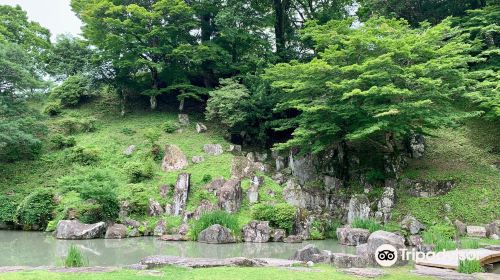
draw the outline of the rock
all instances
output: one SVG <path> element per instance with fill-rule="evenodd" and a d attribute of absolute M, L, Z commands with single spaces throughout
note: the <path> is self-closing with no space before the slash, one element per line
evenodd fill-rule
<path fill-rule="evenodd" d="M 129 201 L 125 200 L 120 202 L 120 209 L 118 215 L 120 218 L 124 218 L 128 216 L 130 209 L 130 205 Z M 74 215 L 70 215 L 73 217 L 69 219 L 73 219 Z"/>
<path fill-rule="evenodd" d="M 149 269 L 167 266 L 176 266 L 194 268 L 224 267 L 258 267 L 262 266 L 277 267 L 289 267 L 300 262 L 295 261 L 274 259 L 251 259 L 242 257 L 221 259 L 199 258 L 189 258 L 174 256 L 150 256 L 141 260 L 141 264 L 146 266 Z"/>
<path fill-rule="evenodd" d="M 192 161 L 195 165 L 196 164 L 200 163 L 204 161 L 204 157 L 202 156 L 194 156 L 192 157 Z"/>
<path fill-rule="evenodd" d="M 261 162 L 265 162 L 267 160 L 268 156 L 269 155 L 265 152 L 261 153 L 255 153 L 255 157 L 257 161 Z"/>
<path fill-rule="evenodd" d="M 372 268 L 359 268 L 351 267 L 353 268 L 341 269 L 340 271 L 346 274 L 353 275 L 359 277 L 363 279 L 370 278 L 377 278 L 385 275 L 386 274 L 382 269 Z"/>
<path fill-rule="evenodd" d="M 394 192 L 396 185 L 396 181 L 393 179 L 386 180 L 384 189 L 381 197 L 377 204 L 377 210 L 375 214 L 375 218 L 380 222 L 385 223 L 390 222 L 392 209 L 394 205 Z"/>
<path fill-rule="evenodd" d="M 339 179 L 334 177 L 328 176 L 324 176 L 324 180 L 323 180 L 325 187 L 326 190 L 329 191 L 329 192 L 338 190 L 342 188 L 343 184 L 342 180 Z"/>
<path fill-rule="evenodd" d="M 137 221 L 130 218 L 126 218 L 123 220 L 123 224 L 128 227 L 137 228 L 139 228 L 141 226 L 140 222 Z"/>
<path fill-rule="evenodd" d="M 286 168 L 285 158 L 281 156 L 277 156 L 275 159 L 275 167 L 276 171 L 280 171 L 284 169 L 285 168 Z"/>
<path fill-rule="evenodd" d="M 196 123 L 196 129 L 197 133 L 202 133 L 207 131 L 207 127 L 202 123 L 198 123 L 200 122 Z"/>
<path fill-rule="evenodd" d="M 186 223 L 185 223 L 181 225 L 178 230 L 178 234 L 182 235 L 186 235 L 188 233 L 189 229 L 189 225 Z"/>
<path fill-rule="evenodd" d="M 407 237 L 407 242 L 409 246 L 414 247 L 421 248 L 421 247 L 423 244 L 423 240 L 421 236 L 419 235 L 411 235 Z"/>
<path fill-rule="evenodd" d="M 420 158 L 424 155 L 425 149 L 425 139 L 423 135 L 419 134 L 412 134 L 408 140 L 408 147 L 409 153 L 411 157 L 416 159 Z"/>
<path fill-rule="evenodd" d="M 490 234 L 490 239 L 497 240 L 499 240 L 500 238 L 500 236 L 496 234 L 492 234 L 491 236 Z"/>
<path fill-rule="evenodd" d="M 276 183 L 280 185 L 284 183 L 285 182 L 285 178 L 283 174 L 280 172 L 275 173 L 272 177 L 272 180 L 276 182 Z"/>
<path fill-rule="evenodd" d="M 270 240 L 271 234 L 271 229 L 268 221 L 251 221 L 250 223 L 244 226 L 242 230 L 243 232 L 243 238 L 245 242 L 262 243 L 267 242 Z"/>
<path fill-rule="evenodd" d="M 357 255 L 364 259 L 368 261 L 369 260 L 368 245 L 366 242 L 365 244 L 361 244 L 357 246 L 356 247 L 356 255 Z"/>
<path fill-rule="evenodd" d="M 180 170 L 188 166 L 188 163 L 187 158 L 183 152 L 175 145 L 170 145 L 170 144 L 165 146 L 165 152 L 164 157 L 162 163 L 162 169 L 163 171 L 167 171 Z"/>
<path fill-rule="evenodd" d="M 485 238 L 486 236 L 486 228 L 481 226 L 467 226 L 466 228 L 467 236 L 472 237 L 476 237 Z"/>
<path fill-rule="evenodd" d="M 313 267 L 314 266 L 314 262 L 312 261 L 308 261 L 306 264 L 307 267 Z"/>
<path fill-rule="evenodd" d="M 219 210 L 219 207 L 208 200 L 204 199 L 203 199 L 198 206 L 195 211 L 193 217 L 196 221 L 197 220 L 205 213 L 213 212 L 214 211 Z"/>
<path fill-rule="evenodd" d="M 404 240 L 402 236 L 389 232 L 380 230 L 372 233 L 369 237 L 367 243 L 367 247 L 368 263 L 370 264 L 377 265 L 375 258 L 375 254 L 378 247 L 382 245 L 387 244 L 394 246 L 398 254 L 400 254 L 400 249 L 406 248 Z M 404 265 L 408 262 L 402 260 L 401 256 L 398 256 L 398 260 L 395 265 Z"/>
<path fill-rule="evenodd" d="M 256 155 L 252 152 L 248 152 L 250 153 L 247 153 L 246 158 L 251 161 L 254 162 L 256 161 L 255 156 Z"/>
<path fill-rule="evenodd" d="M 467 225 L 462 222 L 458 220 L 455 220 L 454 225 L 456 229 L 459 236 L 465 236 L 467 232 Z"/>
<path fill-rule="evenodd" d="M 203 147 L 203 151 L 208 154 L 210 155 L 217 156 L 222 154 L 223 152 L 222 146 L 219 144 L 205 144 Z"/>
<path fill-rule="evenodd" d="M 356 246 L 367 242 L 368 238 L 370 234 L 369 230 L 359 228 L 355 228 L 345 227 L 343 228 L 337 228 L 336 232 L 337 238 L 340 244 L 343 245 Z"/>
<path fill-rule="evenodd" d="M 313 254 L 312 257 L 311 261 L 312 261 L 315 263 L 331 263 L 331 258 L 332 252 L 327 250 L 321 250 L 320 253 L 316 254 Z"/>
<path fill-rule="evenodd" d="M 449 269 L 437 268 L 419 265 L 415 265 L 415 269 L 410 272 L 419 276 L 432 277 L 432 279 L 455 280 L 472 280 L 481 279 L 471 275 L 457 272 L 457 271 Z"/>
<path fill-rule="evenodd" d="M 179 123 L 183 126 L 188 126 L 190 124 L 189 117 L 187 114 L 178 114 L 178 119 Z"/>
<path fill-rule="evenodd" d="M 213 244 L 233 243 L 236 242 L 236 241 L 230 229 L 224 227 L 218 224 L 215 224 L 200 232 L 197 238 L 198 242 Z"/>
<path fill-rule="evenodd" d="M 242 194 L 241 181 L 238 179 L 231 179 L 226 181 L 218 193 L 218 199 L 219 207 L 229 213 L 234 213 L 238 211 L 241 206 L 241 203 L 243 198 Z"/>
<path fill-rule="evenodd" d="M 415 235 L 426 229 L 426 227 L 415 218 L 414 217 L 410 215 L 406 215 L 401 223 L 401 228 L 407 231 L 412 235 Z"/>
<path fill-rule="evenodd" d="M 298 156 L 298 150 L 291 149 L 289 159 L 289 165 L 293 176 L 297 178 L 300 184 L 302 185 L 309 181 L 313 181 L 317 179 L 317 173 L 313 163 L 313 156 L 310 154 L 306 154 L 301 157 Z"/>
<path fill-rule="evenodd" d="M 151 198 L 150 197 L 148 207 L 149 211 L 148 212 L 149 216 L 158 216 L 163 214 L 164 212 L 164 210 L 158 202 Z"/>
<path fill-rule="evenodd" d="M 105 233 L 106 227 L 105 223 L 101 222 L 93 224 L 86 224 L 82 223 L 77 220 L 61 220 L 57 225 L 56 231 L 55 235 L 57 239 L 69 239 L 73 240 L 88 239 L 100 238 Z"/>
<path fill-rule="evenodd" d="M 296 260 L 305 262 L 310 261 L 313 259 L 313 255 L 316 254 L 321 254 L 321 252 L 317 247 L 312 244 L 309 244 L 304 247 L 296 251 L 293 256 L 288 259 L 292 260 Z"/>
<path fill-rule="evenodd" d="M 178 175 L 176 184 L 174 189 L 173 196 L 172 215 L 177 216 L 183 213 L 184 209 L 186 205 L 190 188 L 190 174 L 186 173 L 182 173 Z"/>
<path fill-rule="evenodd" d="M 163 235 L 158 238 L 159 240 L 166 241 L 188 241 L 188 238 L 184 235 L 178 234 L 174 234 L 172 235 Z"/>
<path fill-rule="evenodd" d="M 282 240 L 284 241 L 282 242 L 289 243 L 302 243 L 303 241 L 302 237 L 298 235 L 290 235 Z"/>
<path fill-rule="evenodd" d="M 487 237 L 492 237 L 490 236 L 495 235 L 499 236 L 500 235 L 499 226 L 496 222 L 492 222 L 494 223 L 487 224 L 485 227 L 486 229 L 486 233 Z"/>
<path fill-rule="evenodd" d="M 241 145 L 230 144 L 229 147 L 228 151 L 234 153 L 238 153 L 242 151 L 242 149 Z"/>
<path fill-rule="evenodd" d="M 156 225 L 153 231 L 153 235 L 156 236 L 160 236 L 164 235 L 167 231 L 167 226 L 165 221 L 163 220 L 159 220 Z"/>
<path fill-rule="evenodd" d="M 231 176 L 234 178 L 240 178 L 238 179 L 246 178 L 250 178 L 255 175 L 256 172 L 267 172 L 268 168 L 265 164 L 258 162 L 252 161 L 245 157 L 239 156 L 233 157 L 231 168 Z"/>
<path fill-rule="evenodd" d="M 258 203 L 259 191 L 259 187 L 263 184 L 264 178 L 263 176 L 254 176 L 251 182 L 251 184 L 248 190 L 247 189 L 247 194 L 249 201 L 251 204 Z"/>
<path fill-rule="evenodd" d="M 367 264 L 366 260 L 357 255 L 341 253 L 332 253 L 331 258 L 331 262 L 334 267 L 339 268 L 365 267 L 368 265 Z"/>
<path fill-rule="evenodd" d="M 127 147 L 123 152 L 124 155 L 127 156 L 128 156 L 132 155 L 136 148 L 136 146 L 135 145 L 131 145 Z"/>
<path fill-rule="evenodd" d="M 217 195 L 219 191 L 222 187 L 226 181 L 223 177 L 221 177 L 214 180 L 210 183 L 204 186 L 205 189 L 210 192 L 217 196 Z"/>
<path fill-rule="evenodd" d="M 348 224 L 351 224 L 354 220 L 358 218 L 361 219 L 368 219 L 370 215 L 370 204 L 368 199 L 366 195 L 355 195 L 353 196 L 352 196 L 349 202 L 348 210 L 347 219 Z"/>
<path fill-rule="evenodd" d="M 135 270 L 146 270 L 148 268 L 147 265 L 137 264 L 133 264 L 131 265 L 127 265 L 123 267 L 124 269 Z"/>
<path fill-rule="evenodd" d="M 273 242 L 283 242 L 285 237 L 286 237 L 286 233 L 285 230 L 281 229 L 273 229 L 271 234 L 271 238 Z"/>
<path fill-rule="evenodd" d="M 496 251 L 500 251 L 500 245 L 489 245 L 484 248 L 486 249 Z"/>
<path fill-rule="evenodd" d="M 125 225 L 121 224 L 115 224 L 108 226 L 108 227 L 105 234 L 105 238 L 108 239 L 121 239 L 127 237 L 127 228 Z"/>
<path fill-rule="evenodd" d="M 409 195 L 415 197 L 431 197 L 436 196 L 443 195 L 447 193 L 455 186 L 455 182 L 452 180 L 443 180 L 439 181 L 431 180 L 414 180 L 406 178 L 401 181 L 402 186 L 407 190 Z"/>
<path fill-rule="evenodd" d="M 127 236 L 128 237 L 138 237 L 142 236 L 142 235 L 138 228 L 133 228 L 129 230 L 128 229 Z"/>
<path fill-rule="evenodd" d="M 169 186 L 167 185 L 162 185 L 159 187 L 160 193 L 160 195 L 162 198 L 166 198 L 169 192 Z"/>
<path fill-rule="evenodd" d="M 306 208 L 306 204 L 302 189 L 300 185 L 293 179 L 291 179 L 287 181 L 286 186 L 283 190 L 282 195 L 283 193 L 283 197 L 287 203 L 298 208 Z"/>

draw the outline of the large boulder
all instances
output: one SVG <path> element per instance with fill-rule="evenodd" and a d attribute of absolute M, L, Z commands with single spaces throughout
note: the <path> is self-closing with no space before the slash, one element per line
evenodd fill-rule
<path fill-rule="evenodd" d="M 286 237 L 283 240 L 283 242 L 288 243 L 301 243 L 303 242 L 303 238 L 299 235 L 290 235 Z"/>
<path fill-rule="evenodd" d="M 454 225 L 456 229 L 459 236 L 465 236 L 467 232 L 467 225 L 459 220 L 455 220 Z"/>
<path fill-rule="evenodd" d="M 217 194 L 218 196 L 218 201 L 220 208 L 224 210 L 229 213 L 233 213 L 237 212 L 240 208 L 243 197 L 242 193 L 241 182 L 239 179 L 231 179 L 226 181 L 222 187 Z"/>
<path fill-rule="evenodd" d="M 151 198 L 149 199 L 148 210 L 149 208 L 148 212 L 149 216 L 158 216 L 163 214 L 164 212 L 164 210 L 160 204 L 160 203 L 155 200 Z"/>
<path fill-rule="evenodd" d="M 409 195 L 415 197 L 432 197 L 446 194 L 455 186 L 455 182 L 452 180 L 427 180 L 421 179 L 415 180 L 406 178 L 401 181 L 401 183 L 405 190 L 407 190 Z"/>
<path fill-rule="evenodd" d="M 264 163 L 256 162 L 251 160 L 246 157 L 241 156 L 237 156 L 233 158 L 231 166 L 231 176 L 234 178 L 240 178 L 238 179 L 246 178 L 250 178 L 258 172 L 266 172 L 268 169 L 267 165 L 263 164 Z"/>
<path fill-rule="evenodd" d="M 251 221 L 250 223 L 244 226 L 242 230 L 243 232 L 243 238 L 245 242 L 262 243 L 267 242 L 270 240 L 271 234 L 271 228 L 268 221 Z"/>
<path fill-rule="evenodd" d="M 188 166 L 188 161 L 186 156 L 182 151 L 180 148 L 175 145 L 170 145 L 170 144 L 165 146 L 165 152 L 164 157 L 162 163 L 162 169 L 163 171 L 167 171 L 180 170 Z"/>
<path fill-rule="evenodd" d="M 127 226 L 126 226 L 122 224 L 115 224 L 108 226 L 106 230 L 105 237 L 107 239 L 121 239 L 127 237 Z"/>
<path fill-rule="evenodd" d="M 299 156 L 299 152 L 297 149 L 293 149 L 290 151 L 289 162 L 289 166 L 291 170 L 293 176 L 297 178 L 300 184 L 305 184 L 306 182 L 313 181 L 317 179 L 317 171 L 314 165 L 314 157 L 310 154 L 306 154 L 302 156 Z"/>
<path fill-rule="evenodd" d="M 419 233 L 427 228 L 414 217 L 410 215 L 406 215 L 408 216 L 405 216 L 401 223 L 401 228 L 404 230 L 408 231 L 411 235 L 415 235 Z"/>
<path fill-rule="evenodd" d="M 396 265 L 405 265 L 408 261 L 403 261 L 400 255 L 401 255 L 400 249 L 406 249 L 405 242 L 403 237 L 394 233 L 389 232 L 380 230 L 372 233 L 369 237 L 367 241 L 366 254 L 368 258 L 368 263 L 375 265 L 377 264 L 375 257 L 378 247 L 385 244 L 392 245 L 397 251 L 398 257 Z"/>
<path fill-rule="evenodd" d="M 348 224 L 350 224 L 356 219 L 368 219 L 370 216 L 370 203 L 366 195 L 356 195 L 352 196 L 349 202 L 348 210 L 347 219 Z"/>
<path fill-rule="evenodd" d="M 248 190 L 247 191 L 247 196 L 251 204 L 257 203 L 259 198 L 259 189 L 262 184 L 263 184 L 264 178 L 263 176 L 254 176 L 251 181 L 251 184 Z"/>
<path fill-rule="evenodd" d="M 77 220 L 61 220 L 57 225 L 56 231 L 55 235 L 57 239 L 69 239 L 73 240 L 101 238 L 105 232 L 106 228 L 106 224 L 103 222 L 92 224 L 86 224 L 82 223 Z"/>
<path fill-rule="evenodd" d="M 492 237 L 493 235 L 500 236 L 499 225 L 495 222 L 491 222 L 493 223 L 488 224 L 485 226 L 486 230 L 486 233 L 487 237 Z"/>
<path fill-rule="evenodd" d="M 396 185 L 396 181 L 393 179 L 389 179 L 385 181 L 385 186 L 381 197 L 377 204 L 377 210 L 375 213 L 375 218 L 380 222 L 386 223 L 390 221 L 392 209 L 394 205 L 394 198 L 395 200 L 394 192 Z"/>
<path fill-rule="evenodd" d="M 312 261 L 314 255 L 319 254 L 321 254 L 321 252 L 316 246 L 312 244 L 309 244 L 304 247 L 300 249 L 298 249 L 290 259 L 291 260 L 296 260 L 305 262 Z"/>
<path fill-rule="evenodd" d="M 345 227 L 343 228 L 337 228 L 336 232 L 337 238 L 340 244 L 343 245 L 356 246 L 367 242 L 370 233 L 367 229 L 355 228 Z"/>
<path fill-rule="evenodd" d="M 425 149 L 425 139 L 423 135 L 419 134 L 413 134 L 409 137 L 408 141 L 408 145 L 407 143 L 409 153 L 412 158 L 416 158 L 416 159 L 420 158 L 424 155 Z"/>
<path fill-rule="evenodd" d="M 198 242 L 213 244 L 217 244 L 232 243 L 236 242 L 236 241 L 231 230 L 218 224 L 215 224 L 200 232 L 197 238 Z"/>
<path fill-rule="evenodd" d="M 182 173 L 178 175 L 176 184 L 174 189 L 173 196 L 173 203 L 171 211 L 171 215 L 178 216 L 183 213 L 184 209 L 186 205 L 190 188 L 190 174 L 186 173 Z"/>
<path fill-rule="evenodd" d="M 482 226 L 467 226 L 466 231 L 467 232 L 467 236 L 472 237 L 486 238 L 486 228 Z"/>
<path fill-rule="evenodd" d="M 154 230 L 153 231 L 153 235 L 156 236 L 160 236 L 164 235 L 167 231 L 167 225 L 165 221 L 163 220 L 159 220 L 155 226 Z"/>
<path fill-rule="evenodd" d="M 273 242 L 283 242 L 285 237 L 286 237 L 286 233 L 285 230 L 281 229 L 273 229 L 271 234 L 271 238 Z"/>
<path fill-rule="evenodd" d="M 220 155 L 223 153 L 223 149 L 221 145 L 219 144 L 205 144 L 203 147 L 203 151 L 208 154 L 211 155 L 215 156 Z"/>
<path fill-rule="evenodd" d="M 217 196 L 217 195 L 219 192 L 219 191 L 223 186 L 226 181 L 223 177 L 220 177 L 216 179 L 204 186 L 205 189 L 210 192 Z"/>
<path fill-rule="evenodd" d="M 331 257 L 331 262 L 334 267 L 339 268 L 349 268 L 356 267 L 358 268 L 367 266 L 367 260 L 366 260 L 361 257 L 357 255 L 341 253 L 332 253 L 330 259 Z"/>

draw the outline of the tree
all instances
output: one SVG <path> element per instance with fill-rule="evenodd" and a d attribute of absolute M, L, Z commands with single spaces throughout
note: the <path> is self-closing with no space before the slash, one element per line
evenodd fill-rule
<path fill-rule="evenodd" d="M 58 80 L 63 80 L 71 76 L 72 76 L 89 71 L 89 67 L 92 53 L 92 51 L 86 42 L 80 38 L 76 38 L 70 35 L 59 35 L 51 50 L 47 55 L 45 59 L 47 64 L 47 72 Z"/>
<path fill-rule="evenodd" d="M 395 139 L 411 131 L 422 132 L 427 128 L 434 127 L 453 121 L 450 102 L 453 97 L 462 93 L 464 82 L 464 76 L 470 56 L 466 53 L 470 45 L 462 42 L 459 38 L 449 38 L 455 31 L 450 26 L 450 22 L 446 21 L 434 27 L 425 26 L 419 29 L 412 29 L 405 21 L 381 18 L 372 18 L 358 29 L 350 28 L 352 21 L 331 21 L 324 25 L 311 21 L 304 30 L 304 37 L 315 41 L 317 57 L 307 63 L 294 62 L 275 65 L 267 70 L 264 77 L 272 83 L 272 87 L 282 92 L 284 98 L 276 107 L 276 111 L 293 110 L 299 112 L 296 117 L 281 120 L 281 124 L 278 129 L 294 129 L 293 138 L 276 146 L 280 149 L 300 146 L 304 151 L 321 152 L 341 141 L 367 140 L 375 144 L 386 154 L 395 153 Z"/>
<path fill-rule="evenodd" d="M 194 39 L 190 32 L 196 27 L 192 10 L 183 0 L 137 1 L 132 2 L 123 0 L 121 1 L 101 0 L 91 2 L 79 0 L 72 0 L 72 6 L 85 24 L 83 35 L 94 45 L 104 52 L 107 52 L 107 56 L 112 59 L 114 66 L 120 68 L 135 68 L 140 72 L 148 73 L 150 82 L 150 88 L 143 91 L 144 95 L 150 96 L 151 109 L 155 109 L 157 105 L 156 97 L 163 92 L 162 88 L 174 84 L 177 79 L 178 72 L 176 57 L 172 54 L 180 46 L 193 43 Z"/>

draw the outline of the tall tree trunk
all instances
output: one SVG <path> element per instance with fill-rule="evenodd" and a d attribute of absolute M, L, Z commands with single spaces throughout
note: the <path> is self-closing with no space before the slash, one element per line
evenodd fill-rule
<path fill-rule="evenodd" d="M 286 61 L 286 28 L 289 4 L 289 0 L 273 0 L 273 6 L 275 14 L 275 22 L 274 26 L 275 32 L 275 36 L 276 52 L 281 61 Z"/>
<path fill-rule="evenodd" d="M 201 16 L 201 39 L 202 43 L 207 42 L 211 40 L 212 30 L 212 22 L 211 24 L 212 18 L 210 13 L 206 13 L 202 15 Z"/>

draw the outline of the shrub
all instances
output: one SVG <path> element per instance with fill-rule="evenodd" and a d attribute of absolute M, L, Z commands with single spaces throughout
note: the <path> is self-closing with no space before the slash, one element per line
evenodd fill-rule
<path fill-rule="evenodd" d="M 161 135 L 161 134 L 158 130 L 154 129 L 148 129 L 144 132 L 144 136 L 148 141 L 151 145 L 152 146 L 154 146 L 159 139 Z"/>
<path fill-rule="evenodd" d="M 275 205 L 261 204 L 257 204 L 253 206 L 252 213 L 253 218 L 257 220 L 269 221 L 271 226 L 274 227 L 286 230 L 289 234 L 291 231 L 295 220 L 296 208 L 291 205 L 284 203 L 280 203 Z"/>
<path fill-rule="evenodd" d="M 120 207 L 115 190 L 118 185 L 114 175 L 109 171 L 96 168 L 86 168 L 77 171 L 75 175 L 65 176 L 58 180 L 58 185 L 63 193 L 67 194 L 71 192 L 75 192 L 79 194 L 79 198 L 81 199 L 81 203 L 72 203 L 80 216 L 81 220 L 88 223 L 92 223 L 102 221 L 112 221 L 116 219 Z"/>
<path fill-rule="evenodd" d="M 136 131 L 130 128 L 127 127 L 123 127 L 125 128 L 122 128 L 121 133 L 122 133 L 129 136 L 133 135 L 137 132 Z"/>
<path fill-rule="evenodd" d="M 0 222 L 13 222 L 15 219 L 15 215 L 17 207 L 17 203 L 16 203 L 14 198 L 6 195 L 1 195 L 0 193 Z"/>
<path fill-rule="evenodd" d="M 351 224 L 352 227 L 355 228 L 360 228 L 369 230 L 370 232 L 371 233 L 382 229 L 382 225 L 381 225 L 376 221 L 373 219 L 367 219 L 355 218 Z"/>
<path fill-rule="evenodd" d="M 437 224 L 439 225 L 434 225 L 430 227 L 424 232 L 422 236 L 424 243 L 429 244 L 435 244 L 435 251 L 452 250 L 456 249 L 457 246 L 455 241 L 452 240 L 455 235 L 455 229 L 453 226 L 445 225 L 441 225 Z"/>
<path fill-rule="evenodd" d="M 314 220 L 311 226 L 309 234 L 310 234 L 310 239 L 313 240 L 318 240 L 325 239 L 324 230 L 324 228 L 322 224 L 319 220 Z"/>
<path fill-rule="evenodd" d="M 177 122 L 173 121 L 166 121 L 163 126 L 163 130 L 167 133 L 172 133 L 176 132 L 179 128 L 179 124 Z"/>
<path fill-rule="evenodd" d="M 327 225 L 325 229 L 325 234 L 327 238 L 330 238 L 337 239 L 337 233 L 336 235 L 337 228 L 342 227 L 342 223 L 340 221 L 332 220 Z"/>
<path fill-rule="evenodd" d="M 68 251 L 68 254 L 64 260 L 65 267 L 69 268 L 70 267 L 81 267 L 85 265 L 86 263 L 84 259 L 84 257 L 82 253 L 75 245 L 71 245 Z"/>
<path fill-rule="evenodd" d="M 209 174 L 204 174 L 202 178 L 202 183 L 206 183 L 204 184 L 211 182 L 212 180 L 212 176 Z"/>
<path fill-rule="evenodd" d="M 76 141 L 74 137 L 67 137 L 61 134 L 57 133 L 51 137 L 50 141 L 55 149 L 61 149 L 68 148 L 72 147 L 76 145 Z"/>
<path fill-rule="evenodd" d="M 218 224 L 230 229 L 236 237 L 240 234 L 240 230 L 239 224 L 237 218 L 228 213 L 224 211 L 213 211 L 215 212 L 204 213 L 197 221 L 195 220 L 190 227 L 190 230 L 188 234 L 190 239 L 197 240 L 198 236 L 200 232 L 214 224 Z"/>
<path fill-rule="evenodd" d="M 476 249 L 480 248 L 479 241 L 476 239 L 462 239 L 461 242 L 461 246 L 459 246 L 463 249 Z"/>
<path fill-rule="evenodd" d="M 50 102 L 44 107 L 43 112 L 44 113 L 50 116 L 55 116 L 60 115 L 62 111 L 62 107 L 60 103 L 61 102 Z"/>
<path fill-rule="evenodd" d="M 66 134 L 72 134 L 88 132 L 92 132 L 96 130 L 96 128 L 95 124 L 97 120 L 94 118 L 79 118 L 70 117 L 60 120 L 58 123 L 59 126 L 61 131 Z"/>
<path fill-rule="evenodd" d="M 50 98 L 54 100 L 60 100 L 61 105 L 66 107 L 70 107 L 78 105 L 84 98 L 89 97 L 93 95 L 90 89 L 89 84 L 89 80 L 82 75 L 69 76 L 61 85 L 54 88 L 50 94 Z"/>
<path fill-rule="evenodd" d="M 52 213 L 54 209 L 53 197 L 53 193 L 51 189 L 43 188 L 37 188 L 27 195 L 18 206 L 16 212 L 16 222 L 20 223 L 26 227 L 31 228 L 37 227 L 44 228 L 52 217 Z"/>
<path fill-rule="evenodd" d="M 458 272 L 463 273 L 470 274 L 478 272 L 481 273 L 481 272 L 485 272 L 485 270 L 481 265 L 479 260 L 471 260 L 465 259 L 467 260 L 460 260 L 459 263 Z"/>
<path fill-rule="evenodd" d="M 98 150 L 94 149 L 86 148 L 79 146 L 78 146 L 71 149 L 67 156 L 68 160 L 72 162 L 77 163 L 84 165 L 91 165 L 99 161 L 99 154 Z"/>
<path fill-rule="evenodd" d="M 126 164 L 124 168 L 130 183 L 136 183 L 141 182 L 145 180 L 150 179 L 154 177 L 154 165 L 149 161 L 143 164 L 135 162 L 130 162 Z"/>

